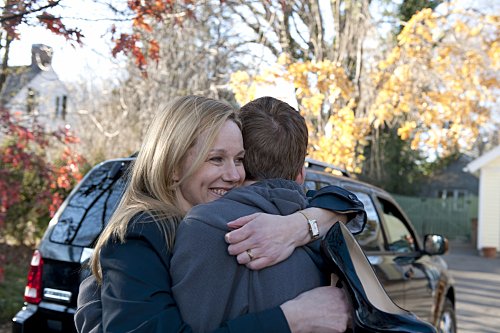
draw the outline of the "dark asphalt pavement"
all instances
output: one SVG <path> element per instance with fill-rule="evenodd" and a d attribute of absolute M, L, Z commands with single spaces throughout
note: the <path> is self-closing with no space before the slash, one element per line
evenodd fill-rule
<path fill-rule="evenodd" d="M 493 259 L 482 257 L 472 245 L 467 243 L 454 241 L 450 243 L 450 251 L 444 258 L 455 281 L 456 291 L 456 302 L 458 333 L 500 333 L 500 255 Z"/>

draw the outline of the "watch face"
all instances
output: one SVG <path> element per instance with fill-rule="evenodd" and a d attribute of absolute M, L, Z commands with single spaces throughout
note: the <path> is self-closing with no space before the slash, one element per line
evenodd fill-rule
<path fill-rule="evenodd" d="M 319 237 L 319 229 L 316 220 L 311 220 L 307 221 L 309 222 L 311 234 L 312 237 L 315 238 Z"/>

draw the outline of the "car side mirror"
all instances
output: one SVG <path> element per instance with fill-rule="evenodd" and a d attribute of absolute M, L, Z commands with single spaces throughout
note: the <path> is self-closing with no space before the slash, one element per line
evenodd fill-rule
<path fill-rule="evenodd" d="M 424 238 L 424 250 L 427 254 L 432 255 L 440 255 L 445 254 L 448 250 L 448 241 L 444 236 L 432 234 L 427 234 Z"/>

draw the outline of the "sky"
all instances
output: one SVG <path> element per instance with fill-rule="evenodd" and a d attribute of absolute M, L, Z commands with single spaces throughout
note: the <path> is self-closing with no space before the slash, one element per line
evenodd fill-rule
<path fill-rule="evenodd" d="M 121 67 L 119 62 L 111 56 L 112 43 L 109 30 L 113 23 L 120 24 L 104 19 L 111 17 L 109 10 L 102 5 L 97 4 L 91 0 L 73 0 L 63 2 L 65 17 L 71 18 L 63 20 L 68 28 L 79 27 L 84 35 L 83 46 L 73 45 L 61 36 L 57 36 L 45 29 L 38 27 L 23 26 L 20 30 L 21 38 L 12 43 L 9 61 L 9 66 L 27 65 L 31 64 L 31 44 L 44 44 L 53 47 L 53 57 L 52 66 L 62 81 L 67 82 L 73 82 L 91 79 L 112 77 Z M 88 20 L 77 19 L 82 16 L 90 19 Z"/>

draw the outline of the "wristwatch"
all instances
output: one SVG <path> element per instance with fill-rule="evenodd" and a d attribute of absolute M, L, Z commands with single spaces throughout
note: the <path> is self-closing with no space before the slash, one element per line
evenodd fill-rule
<path fill-rule="evenodd" d="M 313 240 L 314 240 L 318 239 L 320 235 L 319 230 L 318 223 L 317 225 L 317 220 L 313 219 L 309 219 L 303 212 L 299 211 L 297 211 L 305 217 L 308 223 L 309 229 L 309 233 L 312 239 Z"/>

